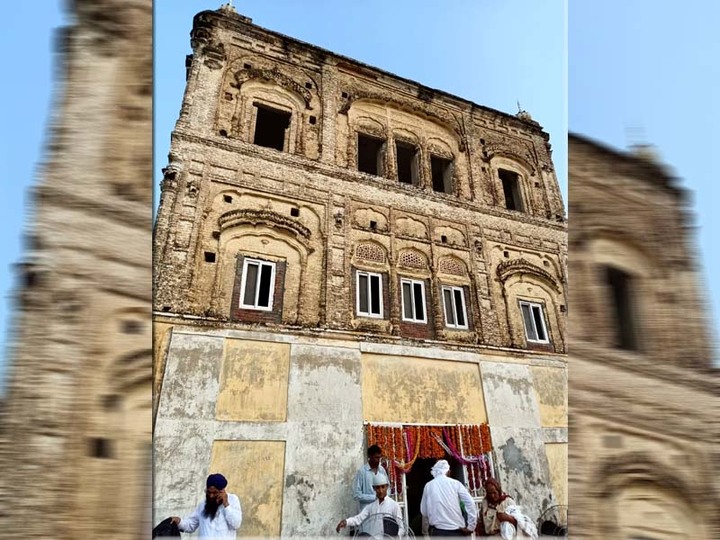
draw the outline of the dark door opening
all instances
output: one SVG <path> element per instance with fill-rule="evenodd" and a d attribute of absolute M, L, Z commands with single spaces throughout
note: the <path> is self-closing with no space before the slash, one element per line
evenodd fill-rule
<path fill-rule="evenodd" d="M 433 479 L 430 470 L 437 460 L 435 459 L 417 459 L 409 473 L 406 476 L 406 484 L 407 488 L 406 495 L 406 500 L 408 511 L 409 524 L 417 538 L 422 535 L 421 527 L 422 527 L 420 507 L 423 491 L 426 483 Z"/>
<path fill-rule="evenodd" d="M 407 487 L 406 496 L 409 524 L 416 536 L 421 536 L 422 519 L 420 509 L 423 492 L 426 484 L 433 479 L 432 475 L 430 471 L 432 467 L 438 460 L 431 458 L 429 459 L 417 459 L 409 473 L 406 476 L 406 485 Z M 450 471 L 447 475 L 465 484 L 465 477 L 463 465 L 450 456 L 446 454 L 443 459 L 447 460 L 450 466 Z"/>

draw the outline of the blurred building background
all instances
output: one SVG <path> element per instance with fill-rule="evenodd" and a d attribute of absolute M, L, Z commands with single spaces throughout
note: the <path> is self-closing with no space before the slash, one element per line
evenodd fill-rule
<path fill-rule="evenodd" d="M 5 538 L 93 538 L 136 539 L 150 536 L 151 474 L 151 297 L 152 25 L 150 0 L 77 1 L 66 4 L 70 25 L 57 33 L 55 104 L 48 127 L 48 141 L 32 194 L 24 232 L 25 244 L 15 290 L 14 333 L 9 336 L 6 394 L 0 425 L 0 530 Z"/>
<path fill-rule="evenodd" d="M 720 469 L 720 381 L 713 365 L 713 349 L 698 255 L 693 248 L 689 194 L 659 161 L 650 146 L 637 146 L 630 152 L 620 151 L 578 135 L 569 136 L 570 263 L 570 458 L 569 479 L 572 538 L 668 539 L 673 538 L 711 539 L 719 537 Z"/>

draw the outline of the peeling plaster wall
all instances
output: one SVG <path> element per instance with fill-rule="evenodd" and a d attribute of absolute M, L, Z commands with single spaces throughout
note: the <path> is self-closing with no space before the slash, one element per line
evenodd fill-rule
<path fill-rule="evenodd" d="M 474 364 L 404 357 L 373 355 L 364 354 L 362 359 L 363 371 L 363 418 L 369 422 L 409 422 L 433 424 L 454 423 L 468 423 L 477 424 L 487 422 L 478 366 Z"/>
<path fill-rule="evenodd" d="M 506 492 L 522 505 L 532 519 L 537 519 L 544 508 L 558 503 L 552 489 L 550 470 L 544 444 L 544 433 L 540 421 L 540 409 L 533 385 L 533 377 L 529 366 L 514 364 L 502 364 L 482 362 L 481 367 L 483 387 L 495 453 L 496 465 L 501 483 Z"/>
<path fill-rule="evenodd" d="M 542 509 L 564 500 L 565 456 L 560 447 L 566 448 L 567 428 L 542 426 L 538 397 L 549 389 L 538 392 L 533 375 L 536 368 L 562 370 L 562 364 L 528 366 L 508 357 L 425 348 L 233 330 L 200 331 L 176 326 L 171 336 L 155 432 L 155 519 L 190 512 L 202 498 L 205 475 L 219 471 L 227 475 L 241 500 L 248 525 L 242 534 L 296 536 L 332 535 L 335 522 L 355 513 L 357 508 L 351 493 L 351 484 L 358 467 L 364 462 L 364 420 L 421 423 L 490 422 L 495 449 L 495 458 L 501 482 L 535 520 Z M 225 408 L 218 406 L 231 389 L 244 389 L 252 394 L 262 388 L 278 413 L 278 403 L 286 403 L 282 416 L 258 418 L 251 399 L 243 408 L 232 398 Z M 254 469 L 259 485 L 249 488 L 240 471 L 247 465 Z M 439 409 L 417 399 L 420 394 L 433 398 Z M 218 413 L 229 408 L 238 414 L 231 419 Z M 253 496 L 256 488 L 265 494 L 262 501 Z M 392 388 L 399 389 L 399 399 L 392 400 Z M 453 405 L 447 411 L 441 406 L 444 401 Z M 249 372 L 237 366 L 256 366 Z"/>

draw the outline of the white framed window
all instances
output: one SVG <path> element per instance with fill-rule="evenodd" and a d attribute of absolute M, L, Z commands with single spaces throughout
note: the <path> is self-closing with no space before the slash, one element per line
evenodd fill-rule
<path fill-rule="evenodd" d="M 240 298 L 240 308 L 249 309 L 268 311 L 272 311 L 273 301 L 275 281 L 275 263 L 253 259 L 245 258 L 243 264 Z"/>
<path fill-rule="evenodd" d="M 451 328 L 464 329 L 468 329 L 467 315 L 464 294 L 464 289 L 460 287 L 448 286 L 443 286 L 442 289 L 446 326 Z"/>
<path fill-rule="evenodd" d="M 419 323 L 427 323 L 425 292 L 425 285 L 423 281 L 407 279 L 402 278 L 401 281 L 401 290 L 402 320 Z"/>
<path fill-rule="evenodd" d="M 535 343 L 549 343 L 549 339 L 547 331 L 544 317 L 542 304 L 524 301 L 519 302 L 522 313 L 526 334 L 527 341 Z"/>
<path fill-rule="evenodd" d="M 383 318 L 383 305 L 382 278 L 381 274 L 362 271 L 358 270 L 356 274 L 356 314 L 363 316 L 377 318 Z"/>

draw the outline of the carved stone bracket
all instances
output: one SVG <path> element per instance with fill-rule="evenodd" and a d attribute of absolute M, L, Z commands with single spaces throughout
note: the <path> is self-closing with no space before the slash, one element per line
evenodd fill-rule
<path fill-rule="evenodd" d="M 217 42 L 207 44 L 202 50 L 205 57 L 204 64 L 211 69 L 220 69 L 224 63 L 226 59 L 224 44 Z"/>

